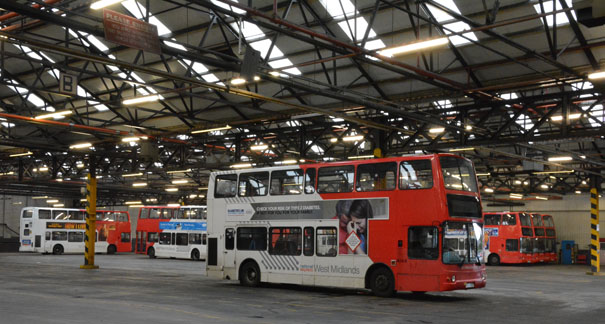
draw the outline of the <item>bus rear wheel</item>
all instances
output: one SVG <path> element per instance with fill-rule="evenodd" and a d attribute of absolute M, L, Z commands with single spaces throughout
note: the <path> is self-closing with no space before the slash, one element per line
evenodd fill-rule
<path fill-rule="evenodd" d="M 243 286 L 252 287 L 257 287 L 260 283 L 260 278 L 261 274 L 258 265 L 253 261 L 248 261 L 241 266 L 240 273 L 240 282 Z"/>
<path fill-rule="evenodd" d="M 107 249 L 107 254 L 115 254 L 117 250 L 115 245 L 109 245 Z"/>
<path fill-rule="evenodd" d="M 394 292 L 394 279 L 392 274 L 390 270 L 386 268 L 382 267 L 377 269 L 372 272 L 370 279 L 370 287 L 375 296 L 382 297 L 391 297 Z"/>
<path fill-rule="evenodd" d="M 59 255 L 63 254 L 64 250 L 63 246 L 59 244 L 53 247 L 53 252 L 51 252 L 55 255 Z"/>
<path fill-rule="evenodd" d="M 500 264 L 500 259 L 498 255 L 496 254 L 490 254 L 488 258 L 488 264 L 494 266 L 496 266 Z"/>
<path fill-rule="evenodd" d="M 199 261 L 200 259 L 200 254 L 199 250 L 195 249 L 191 252 L 191 259 L 194 261 Z"/>
<path fill-rule="evenodd" d="M 151 260 L 152 259 L 155 258 L 155 251 L 153 247 L 150 247 L 147 252 L 147 254 Z"/>

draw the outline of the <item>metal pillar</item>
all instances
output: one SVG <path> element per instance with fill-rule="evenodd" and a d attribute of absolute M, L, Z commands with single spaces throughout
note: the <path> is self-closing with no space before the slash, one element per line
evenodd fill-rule
<path fill-rule="evenodd" d="M 94 164 L 91 160 L 90 172 L 87 177 L 86 198 L 87 199 L 86 206 L 86 221 L 85 244 L 85 254 L 84 265 L 79 266 L 82 269 L 98 269 L 99 267 L 94 264 L 95 251 L 96 217 L 96 202 L 97 180 L 95 175 Z"/>
<path fill-rule="evenodd" d="M 601 275 L 600 270 L 599 245 L 599 198 L 600 180 L 597 176 L 593 176 L 591 180 L 590 202 L 591 206 L 591 230 L 590 237 L 591 235 L 590 246 L 590 259 L 591 271 L 586 274 L 593 275 Z"/>

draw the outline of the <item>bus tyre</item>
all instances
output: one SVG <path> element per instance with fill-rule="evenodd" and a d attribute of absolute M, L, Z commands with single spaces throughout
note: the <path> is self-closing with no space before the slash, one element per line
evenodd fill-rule
<path fill-rule="evenodd" d="M 156 258 L 155 257 L 155 251 L 153 247 L 150 247 L 147 252 L 148 255 L 150 259 Z"/>
<path fill-rule="evenodd" d="M 243 286 L 252 287 L 257 287 L 260 283 L 260 278 L 261 274 L 258 265 L 253 261 L 248 261 L 242 265 L 240 272 L 240 282 Z"/>
<path fill-rule="evenodd" d="M 64 250 L 63 246 L 59 244 L 58 244 L 53 247 L 53 252 L 51 252 L 55 255 L 59 255 L 63 254 Z"/>
<path fill-rule="evenodd" d="M 372 272 L 370 279 L 370 287 L 375 296 L 382 297 L 391 297 L 394 292 L 394 279 L 392 274 L 390 270 L 386 268 L 382 267 L 377 269 Z"/>
<path fill-rule="evenodd" d="M 117 250 L 115 245 L 109 245 L 107 249 L 107 254 L 115 254 Z"/>
<path fill-rule="evenodd" d="M 199 250 L 195 249 L 191 252 L 191 259 L 194 261 L 199 261 L 200 259 L 200 254 Z"/>
<path fill-rule="evenodd" d="M 496 254 L 490 254 L 488 258 L 488 264 L 494 266 L 496 266 L 500 264 L 500 259 L 498 255 Z"/>

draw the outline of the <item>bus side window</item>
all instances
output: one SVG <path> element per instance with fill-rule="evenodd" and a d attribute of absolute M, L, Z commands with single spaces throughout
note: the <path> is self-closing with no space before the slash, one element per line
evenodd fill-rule
<path fill-rule="evenodd" d="M 438 229 L 435 227 L 428 227 L 417 226 L 413 227 L 410 227 L 408 231 L 408 257 L 412 259 L 425 259 L 434 260 L 438 259 L 439 253 Z M 444 250 L 444 257 L 447 252 Z"/>
<path fill-rule="evenodd" d="M 269 253 L 275 255 L 300 255 L 302 251 L 302 244 L 301 227 L 271 227 L 270 230 L 270 238 Z"/>
<path fill-rule="evenodd" d="M 121 235 L 121 242 L 127 243 L 130 242 L 131 238 L 130 240 L 130 235 L 132 235 L 128 232 L 122 232 Z"/>
<path fill-rule="evenodd" d="M 502 219 L 502 225 L 516 225 L 516 218 L 514 214 L 503 214 Z"/>
<path fill-rule="evenodd" d="M 519 251 L 519 240 L 517 239 L 507 239 L 506 242 L 506 251 Z"/>
<path fill-rule="evenodd" d="M 237 229 L 237 250 L 254 250 L 263 251 L 267 249 L 267 227 L 241 227 Z"/>
<path fill-rule="evenodd" d="M 33 214 L 33 210 L 29 209 L 24 209 L 22 212 L 22 218 L 32 218 Z"/>
<path fill-rule="evenodd" d="M 55 241 L 67 241 L 67 232 L 65 231 L 53 231 L 52 234 L 52 240 Z"/>
<path fill-rule="evenodd" d="M 159 234 L 159 243 L 162 245 L 170 245 L 171 243 L 171 233 L 163 232 Z"/>
<path fill-rule="evenodd" d="M 338 242 L 337 237 L 337 229 L 334 227 L 318 227 L 316 234 L 316 255 L 324 257 L 335 257 L 337 254 L 337 246 Z"/>
<path fill-rule="evenodd" d="M 224 198 L 235 197 L 237 189 L 237 174 L 227 174 L 223 175 L 216 175 L 214 198 Z"/>
<path fill-rule="evenodd" d="M 147 241 L 151 243 L 152 242 L 158 242 L 159 238 L 159 236 L 157 232 L 149 232 L 148 231 L 147 236 L 148 234 Z"/>
<path fill-rule="evenodd" d="M 396 186 L 395 179 L 396 178 L 397 166 L 395 162 L 390 162 L 386 163 L 376 163 L 359 165 L 357 169 L 357 191 L 375 191 L 394 190 Z"/>
<path fill-rule="evenodd" d="M 187 246 L 188 244 L 188 234 L 186 233 L 176 233 L 176 245 L 183 246 Z"/>
<path fill-rule="evenodd" d="M 156 208 L 151 208 L 153 209 L 149 209 L 149 218 L 152 219 L 159 219 L 160 217 L 160 211 Z"/>
<path fill-rule="evenodd" d="M 484 217 L 484 224 L 487 225 L 501 225 L 501 218 L 500 214 L 486 214 Z"/>
<path fill-rule="evenodd" d="M 414 189 L 425 189 L 432 188 L 433 184 L 433 180 L 432 169 L 430 160 L 413 160 L 411 161 L 404 161 L 400 163 L 399 178 L 399 188 L 403 190 Z"/>
<path fill-rule="evenodd" d="M 68 242 L 83 242 L 84 240 L 84 232 L 69 232 L 68 235 Z"/>
<path fill-rule="evenodd" d="M 334 193 L 353 192 L 355 168 L 353 165 L 342 165 L 344 166 L 326 167 L 319 168 L 317 184 L 317 191 L 320 193 Z"/>
<path fill-rule="evenodd" d="M 38 219 L 51 219 L 51 212 L 50 210 L 40 209 L 38 211 Z"/>
<path fill-rule="evenodd" d="M 273 171 L 271 174 L 271 182 L 270 191 L 271 195 L 296 195 L 302 193 L 303 185 L 303 171 L 300 169 L 293 170 L 285 170 Z"/>
<path fill-rule="evenodd" d="M 225 231 L 225 249 L 228 250 L 233 250 L 235 246 L 235 230 L 232 228 L 227 228 Z"/>
<path fill-rule="evenodd" d="M 172 245 L 175 245 L 176 241 L 176 233 L 172 233 Z"/>
<path fill-rule="evenodd" d="M 305 177 L 305 182 L 304 186 L 306 195 L 307 194 L 311 194 L 315 193 L 316 175 L 316 170 L 315 168 L 311 168 L 306 170 Z"/>
<path fill-rule="evenodd" d="M 202 235 L 198 233 L 190 233 L 189 236 L 189 244 L 195 245 L 199 245 L 202 244 L 202 238 L 201 240 Z"/>
<path fill-rule="evenodd" d="M 269 182 L 269 172 L 256 172 L 252 173 L 244 173 L 240 174 L 239 187 L 239 197 L 266 196 L 268 192 Z"/>
<path fill-rule="evenodd" d="M 51 240 L 51 233 L 52 232 L 49 231 L 45 232 L 45 240 Z"/>
<path fill-rule="evenodd" d="M 304 228 L 303 247 L 303 254 L 306 256 L 313 256 L 314 252 L 314 231 L 313 227 L 306 227 Z"/>
<path fill-rule="evenodd" d="M 149 210 L 151 209 L 145 208 L 141 208 L 139 214 L 139 219 L 147 219 L 149 215 Z"/>

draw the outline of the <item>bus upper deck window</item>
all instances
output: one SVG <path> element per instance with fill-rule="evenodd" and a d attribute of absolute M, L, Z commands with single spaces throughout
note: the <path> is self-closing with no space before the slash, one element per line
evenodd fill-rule
<path fill-rule="evenodd" d="M 49 210 L 43 209 L 39 209 L 38 212 L 38 219 L 51 219 L 51 211 Z"/>
<path fill-rule="evenodd" d="M 305 193 L 307 194 L 311 194 L 315 193 L 316 174 L 316 170 L 315 168 L 311 168 L 306 170 L 305 177 Z"/>
<path fill-rule="evenodd" d="M 399 182 L 399 188 L 403 190 L 416 189 L 427 189 L 433 187 L 433 177 L 431 164 L 431 160 L 413 160 L 409 161 L 404 161 L 400 163 Z"/>
<path fill-rule="evenodd" d="M 29 209 L 25 210 L 23 210 L 22 214 L 22 218 L 32 218 L 33 214 L 33 210 Z"/>
<path fill-rule="evenodd" d="M 268 192 L 269 182 L 269 172 L 255 172 L 251 173 L 244 173 L 240 174 L 239 181 L 239 197 L 266 196 Z"/>
<path fill-rule="evenodd" d="M 214 198 L 222 198 L 235 197 L 237 189 L 237 174 L 227 174 L 223 175 L 216 175 Z"/>
<path fill-rule="evenodd" d="M 502 219 L 502 225 L 516 225 L 516 218 L 514 214 L 503 214 Z"/>
<path fill-rule="evenodd" d="M 318 193 L 330 193 L 353 192 L 354 176 L 355 173 L 353 165 L 343 165 L 345 166 L 327 167 L 319 168 L 318 179 Z"/>
<path fill-rule="evenodd" d="M 271 174 L 271 184 L 270 191 L 271 195 L 296 195 L 302 193 L 303 185 L 303 171 L 300 169 L 293 170 L 285 170 L 273 171 Z"/>
<path fill-rule="evenodd" d="M 356 191 L 375 191 L 394 190 L 396 186 L 395 181 L 397 169 L 397 166 L 395 162 L 390 162 L 386 163 L 376 163 L 359 165 L 357 171 L 357 180 Z"/>
<path fill-rule="evenodd" d="M 500 214 L 486 214 L 484 217 L 484 224 L 487 225 L 501 225 L 501 218 Z"/>

